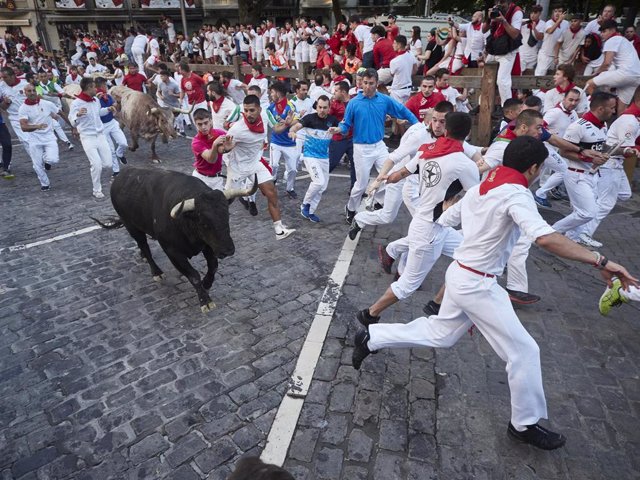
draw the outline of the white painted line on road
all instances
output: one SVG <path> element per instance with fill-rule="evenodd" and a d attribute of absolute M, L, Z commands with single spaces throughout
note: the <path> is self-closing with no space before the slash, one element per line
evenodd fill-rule
<path fill-rule="evenodd" d="M 317 311 L 301 350 L 295 369 L 291 378 L 289 388 L 280 405 L 268 436 L 261 458 L 265 462 L 282 466 L 284 462 L 296 428 L 299 416 L 324 344 L 333 315 L 357 245 L 360 237 L 359 233 L 354 241 L 346 238 L 343 246 L 319 303 Z"/>
<path fill-rule="evenodd" d="M 21 245 L 17 245 L 8 247 L 0 248 L 0 253 L 6 251 L 10 252 L 24 250 L 32 248 L 38 246 L 54 242 L 60 240 L 81 235 L 102 228 L 96 224 L 95 226 L 88 227 L 68 233 L 42 240 L 27 244 Z"/>

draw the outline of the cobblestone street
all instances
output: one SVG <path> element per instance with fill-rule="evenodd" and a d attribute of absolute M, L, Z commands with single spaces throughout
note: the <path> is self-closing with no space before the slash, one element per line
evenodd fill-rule
<path fill-rule="evenodd" d="M 258 195 L 259 216 L 251 217 L 238 201 L 229 206 L 236 255 L 222 260 L 210 295 L 218 308 L 202 315 L 195 291 L 170 263 L 156 242 L 150 242 L 152 253 L 167 278 L 155 283 L 132 238 L 123 230 L 97 230 L 28 248 L 7 249 L 78 231 L 115 214 L 108 196 L 109 171 L 103 170 L 104 200 L 92 198 L 88 162 L 78 141 L 74 152 L 61 145 L 61 163 L 49 172 L 52 190 L 42 193 L 23 148 L 15 146 L 12 167 L 16 180 L 1 181 L 0 288 L 0 479 L 226 479 L 241 455 L 260 455 L 322 295 L 348 232 L 343 211 L 349 185 L 347 167 L 337 168 L 318 210 L 322 222 L 315 225 L 299 216 L 299 203 L 310 180 L 298 179 L 298 200 L 287 199 L 279 183 L 283 223 L 298 230 L 290 238 L 277 242 L 264 198 Z M 371 304 L 393 280 L 379 267 L 376 248 L 406 232 L 410 215 L 403 209 L 397 224 L 363 230 L 284 465 L 299 480 L 496 479 L 640 479 L 640 306 L 624 305 L 604 319 L 596 307 L 604 285 L 593 268 L 558 259 L 533 246 L 529 260 L 530 291 L 543 297 L 539 303 L 517 309 L 521 320 L 540 346 L 550 425 L 568 436 L 566 448 L 547 453 L 512 442 L 505 434 L 509 418 L 509 396 L 504 365 L 479 333 L 466 336 L 450 350 L 424 349 L 385 351 L 367 358 L 360 373 L 351 367 L 352 340 L 358 328 L 354 312 Z M 596 234 L 604 254 L 640 275 L 640 201 L 618 206 Z M 385 313 L 382 321 L 405 322 L 422 315 L 422 307 L 440 287 L 449 259 L 441 259 L 418 292 Z M 181 138 L 157 147 L 163 166 L 151 166 L 148 145 L 126 155 L 131 165 L 191 172 L 190 140 Z M 567 202 L 557 202 L 553 211 L 542 212 L 551 223 L 569 210 Z M 201 272 L 207 267 L 201 256 L 191 262 Z"/>

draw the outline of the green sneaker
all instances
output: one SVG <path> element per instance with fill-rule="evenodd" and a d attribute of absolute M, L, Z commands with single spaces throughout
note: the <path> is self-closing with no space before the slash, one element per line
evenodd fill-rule
<path fill-rule="evenodd" d="M 620 293 L 622 286 L 621 282 L 618 278 L 614 278 L 612 284 L 612 288 L 607 288 L 600 298 L 599 303 L 599 309 L 600 313 L 604 316 L 608 315 L 612 307 L 617 307 L 621 305 L 628 302 Z"/>

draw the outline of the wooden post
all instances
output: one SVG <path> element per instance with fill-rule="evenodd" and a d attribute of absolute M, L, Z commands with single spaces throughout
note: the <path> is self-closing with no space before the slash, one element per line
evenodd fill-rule
<path fill-rule="evenodd" d="M 307 62 L 300 62 L 299 67 L 299 74 L 298 78 L 301 80 L 306 80 L 307 76 L 306 72 L 309 65 L 309 63 Z"/>
<path fill-rule="evenodd" d="M 481 81 L 480 102 L 478 123 L 477 142 L 478 145 L 485 146 L 489 144 L 492 128 L 492 116 L 496 95 L 496 84 L 497 80 L 498 62 L 493 63 L 486 63 L 483 70 Z"/>
<path fill-rule="evenodd" d="M 241 70 L 242 62 L 242 58 L 238 55 L 234 55 L 233 60 L 234 75 L 236 79 L 242 82 L 243 82 L 243 78 Z"/>

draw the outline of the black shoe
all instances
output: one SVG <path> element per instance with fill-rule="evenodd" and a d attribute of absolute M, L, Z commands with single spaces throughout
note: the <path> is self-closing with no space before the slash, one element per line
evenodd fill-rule
<path fill-rule="evenodd" d="M 520 432 L 515 429 L 511 423 L 509 423 L 508 430 L 508 435 L 514 439 L 523 443 L 526 443 L 544 450 L 552 450 L 562 447 L 566 442 L 566 438 L 561 434 L 553 432 L 537 424 L 531 425 L 527 427 L 527 430 Z M 358 339 L 356 335 L 356 346 Z M 361 363 L 366 354 L 360 361 Z M 354 351 L 354 359 L 355 357 L 355 349 Z"/>
<path fill-rule="evenodd" d="M 384 208 L 384 206 L 378 202 L 375 202 L 373 208 L 374 211 L 380 210 Z"/>
<path fill-rule="evenodd" d="M 355 335 L 354 342 L 355 343 L 353 352 L 352 357 L 352 365 L 354 369 L 359 370 L 361 366 L 363 360 L 373 352 L 368 349 L 367 343 L 370 338 L 370 336 L 367 330 L 361 330 Z"/>
<path fill-rule="evenodd" d="M 518 304 L 525 305 L 532 304 L 538 302 L 541 298 L 539 296 L 523 292 L 507 289 L 511 302 Z"/>
<path fill-rule="evenodd" d="M 371 316 L 368 309 L 364 309 L 357 312 L 356 317 L 360 324 L 366 327 L 370 326 L 369 325 L 378 323 L 380 318 L 379 316 Z"/>
<path fill-rule="evenodd" d="M 119 174 L 119 172 L 113 172 L 112 174 L 112 178 L 114 178 L 118 176 Z"/>
<path fill-rule="evenodd" d="M 249 206 L 249 201 L 245 200 L 244 198 L 240 197 L 239 200 L 240 203 L 244 206 L 246 210 L 249 210 L 250 204 Z"/>
<path fill-rule="evenodd" d="M 427 316 L 438 315 L 441 305 L 432 300 L 431 300 L 423 307 L 423 311 Z"/>
<path fill-rule="evenodd" d="M 257 207 L 255 202 L 250 201 L 249 204 L 249 211 L 250 215 L 255 216 L 259 215 L 258 214 L 258 212 Z"/>
<path fill-rule="evenodd" d="M 50 186 L 41 186 L 41 191 L 45 192 L 50 190 Z"/>
<path fill-rule="evenodd" d="M 297 199 L 298 197 L 297 193 L 293 190 L 289 191 L 287 191 L 288 196 L 292 199 Z"/>
<path fill-rule="evenodd" d="M 45 162 L 44 165 L 45 170 L 50 171 L 52 167 L 50 163 Z"/>
<path fill-rule="evenodd" d="M 383 269 L 387 274 L 391 274 L 391 269 L 394 262 L 394 259 L 387 254 L 385 245 L 380 245 L 378 248 L 378 254 L 380 263 Z"/>
<path fill-rule="evenodd" d="M 121 157 L 117 157 L 117 158 L 119 161 L 120 162 L 124 165 L 125 165 L 127 164 L 127 160 L 125 156 L 124 155 Z"/>
<path fill-rule="evenodd" d="M 355 219 L 351 222 L 351 227 L 348 234 L 351 240 L 355 240 L 357 234 L 361 231 L 361 227 L 360 227 Z"/>
<path fill-rule="evenodd" d="M 349 210 L 347 206 L 345 206 L 346 222 L 347 224 L 351 225 L 356 214 L 356 212 L 354 211 Z"/>

